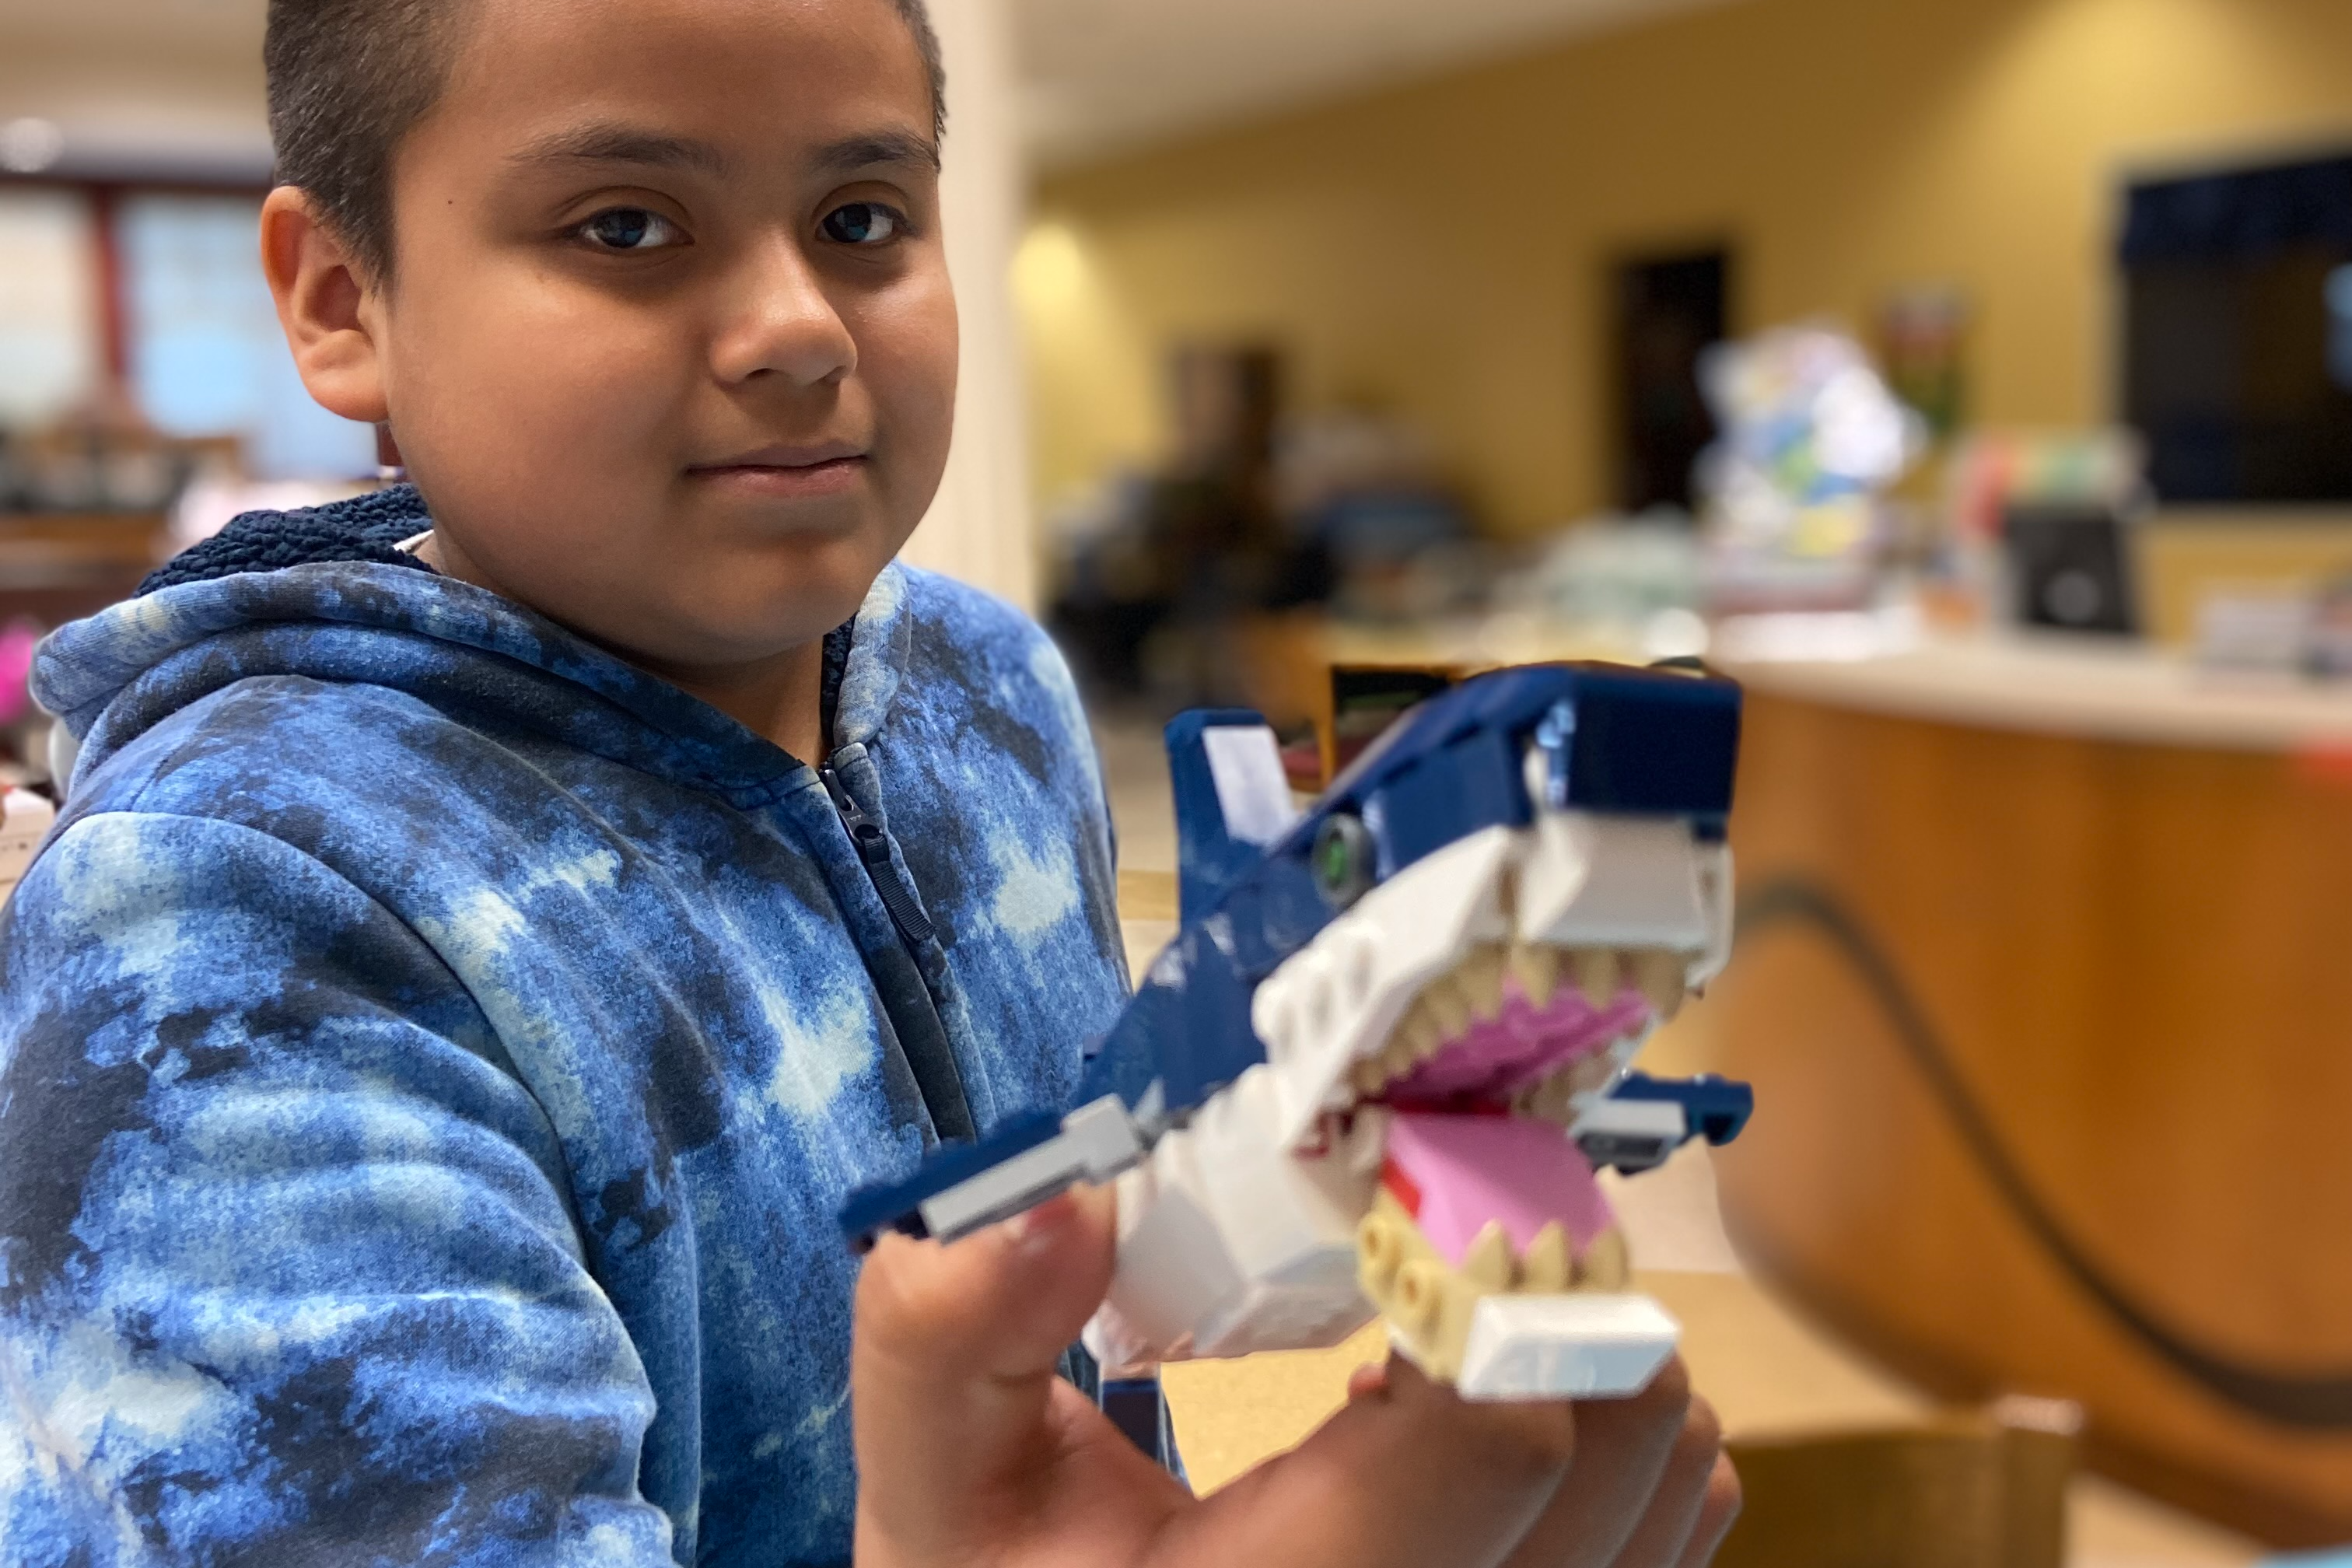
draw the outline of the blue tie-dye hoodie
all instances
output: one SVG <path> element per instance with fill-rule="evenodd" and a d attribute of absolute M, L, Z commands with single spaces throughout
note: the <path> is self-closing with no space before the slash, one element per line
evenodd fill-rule
<path fill-rule="evenodd" d="M 854 1267 L 834 1217 L 850 1187 L 909 1173 L 926 1142 L 1066 1100 L 1125 994 L 1107 813 L 1088 732 L 1060 657 L 1023 616 L 950 580 L 892 566 L 831 647 L 834 749 L 823 772 L 515 604 L 414 564 L 390 546 L 428 524 L 410 489 L 335 509 L 245 520 L 159 589 L 56 634 L 40 656 L 36 691 L 83 742 L 61 823 L 0 921 L 0 1560 L 9 1564 L 825 1563 L 848 1558 L 855 1489 L 845 1396 Z"/>

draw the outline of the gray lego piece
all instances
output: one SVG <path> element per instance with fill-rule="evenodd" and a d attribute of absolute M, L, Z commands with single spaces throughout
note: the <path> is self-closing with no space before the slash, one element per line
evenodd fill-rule
<path fill-rule="evenodd" d="M 1118 1097 L 1108 1095 L 1066 1116 L 1058 1135 L 922 1203 L 919 1208 L 929 1236 L 947 1242 L 1010 1216 L 1080 1181 L 1103 1182 L 1116 1176 L 1141 1157 L 1145 1148 Z"/>

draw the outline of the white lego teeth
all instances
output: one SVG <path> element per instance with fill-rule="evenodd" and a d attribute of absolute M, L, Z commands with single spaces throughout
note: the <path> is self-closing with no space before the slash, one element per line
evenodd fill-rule
<path fill-rule="evenodd" d="M 1520 1091 L 1513 1104 L 1517 1113 L 1567 1127 L 1574 1116 L 1573 1095 L 1570 1072 L 1556 1073 Z"/>
<path fill-rule="evenodd" d="M 1510 973 L 1533 1005 L 1538 1008 L 1547 1007 L 1553 999 L 1560 973 L 1560 955 L 1558 950 L 1546 945 L 1516 943 L 1509 949 L 1508 964 Z"/>
<path fill-rule="evenodd" d="M 1520 1091 L 1514 1107 L 1521 1114 L 1553 1122 L 1565 1128 L 1574 1123 L 1581 1109 L 1580 1102 L 1592 1094 L 1605 1090 L 1622 1068 L 1622 1060 L 1614 1049 L 1584 1057 Z"/>
<path fill-rule="evenodd" d="M 1580 1287 L 1601 1292 L 1617 1292 L 1626 1289 L 1632 1278 L 1630 1257 L 1624 1236 L 1621 1230 L 1612 1226 L 1594 1238 L 1582 1258 L 1577 1261 L 1577 1277 Z"/>
<path fill-rule="evenodd" d="M 1604 1008 L 1613 1004 L 1620 987 L 1621 965 L 1618 953 L 1607 949 L 1585 949 L 1570 952 L 1569 960 L 1575 986 L 1595 1008 Z"/>
<path fill-rule="evenodd" d="M 1372 1100 L 1476 1026 L 1501 1018 L 1511 984 L 1536 1007 L 1549 1006 L 1564 979 L 1596 1010 L 1615 1007 L 1629 986 L 1638 992 L 1660 1023 L 1675 1017 L 1685 997 L 1688 955 L 1664 949 L 1573 949 L 1517 943 L 1478 943 L 1452 971 L 1426 984 L 1385 1039 L 1349 1068 L 1348 1083 L 1358 1100 Z M 1601 1056 L 1587 1058 L 1518 1095 L 1516 1104 L 1522 1112 L 1565 1123 L 1574 1121 L 1574 1099 L 1604 1089 L 1641 1042 L 1643 1033 L 1634 1033 Z"/>
<path fill-rule="evenodd" d="M 1423 994 L 1420 1004 L 1445 1038 L 1454 1038 L 1467 1033 L 1473 1021 L 1471 1003 L 1452 976 L 1434 982 Z"/>
<path fill-rule="evenodd" d="M 1382 1054 L 1399 1070 L 1405 1070 L 1438 1049 L 1444 1041 L 1436 1024 L 1417 1006 L 1400 1024 Z"/>
<path fill-rule="evenodd" d="M 1472 1016 L 1482 1022 L 1500 1017 L 1504 998 L 1506 955 L 1502 948 L 1488 946 L 1474 950 L 1454 978 L 1468 1003 Z"/>
<path fill-rule="evenodd" d="M 1568 1290 L 1573 1279 L 1573 1261 L 1564 1228 L 1556 1221 L 1546 1224 L 1534 1237 L 1520 1260 L 1524 1289 L 1535 1292 L 1556 1292 Z"/>
<path fill-rule="evenodd" d="M 1686 991 L 1686 969 L 1682 956 L 1664 950 L 1646 950 L 1632 956 L 1634 983 L 1661 1022 L 1670 1021 L 1679 1010 Z"/>
<path fill-rule="evenodd" d="M 1475 1237 L 1463 1260 L 1462 1272 L 1486 1289 L 1499 1291 L 1511 1289 L 1516 1270 L 1511 1244 L 1500 1222 L 1489 1220 Z"/>

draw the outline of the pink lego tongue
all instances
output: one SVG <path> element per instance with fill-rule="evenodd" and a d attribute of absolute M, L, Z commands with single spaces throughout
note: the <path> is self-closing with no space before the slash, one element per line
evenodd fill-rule
<path fill-rule="evenodd" d="M 1579 1255 L 1611 1225 L 1611 1211 L 1594 1181 L 1591 1167 L 1560 1127 L 1540 1120 L 1501 1115 L 1451 1115 L 1395 1113 L 1387 1134 L 1385 1183 L 1413 1215 L 1424 1237 L 1457 1267 L 1481 1229 L 1490 1221 L 1500 1221 L 1515 1249 L 1524 1251 L 1546 1223 L 1559 1222 Z"/>

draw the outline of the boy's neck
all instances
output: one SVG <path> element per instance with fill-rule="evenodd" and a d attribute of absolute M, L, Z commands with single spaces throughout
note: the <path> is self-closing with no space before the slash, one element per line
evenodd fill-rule
<path fill-rule="evenodd" d="M 622 654 L 630 662 L 719 710 L 801 760 L 822 767 L 830 751 L 823 720 L 824 639 L 818 638 L 749 666 L 719 669 L 671 668 L 633 654 Z"/>
<path fill-rule="evenodd" d="M 824 639 L 820 637 L 746 665 L 721 667 L 672 667 L 624 649 L 609 649 L 638 668 L 670 683 L 763 736 L 796 758 L 822 766 L 830 752 L 823 714 Z M 446 535 L 436 531 L 416 544 L 415 556 L 443 574 L 512 598 Z"/>

